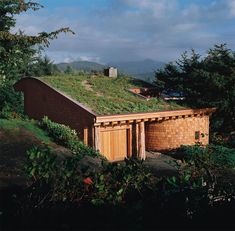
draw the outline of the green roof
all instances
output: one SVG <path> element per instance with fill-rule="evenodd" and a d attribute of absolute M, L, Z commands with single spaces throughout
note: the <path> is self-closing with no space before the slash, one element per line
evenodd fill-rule
<path fill-rule="evenodd" d="M 123 76 L 117 78 L 113 78 L 102 76 L 78 75 L 71 76 L 65 75 L 59 76 L 48 76 L 38 78 L 74 99 L 90 109 L 99 115 L 104 115 L 119 114 L 141 112 L 149 112 L 163 110 L 171 110 L 183 108 L 175 103 L 167 103 L 161 99 L 152 98 L 148 101 L 129 92 L 126 90 L 135 87 L 149 87 L 151 84 L 132 78 Z"/>

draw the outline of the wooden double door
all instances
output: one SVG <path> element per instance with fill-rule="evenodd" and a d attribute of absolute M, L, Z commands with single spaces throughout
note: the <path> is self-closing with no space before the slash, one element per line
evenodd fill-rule
<path fill-rule="evenodd" d="M 110 161 L 116 161 L 123 160 L 131 155 L 131 129 L 129 128 L 123 127 L 119 127 L 114 129 L 108 129 L 108 128 L 100 130 L 100 142 L 101 140 L 100 147 L 100 152 Z"/>

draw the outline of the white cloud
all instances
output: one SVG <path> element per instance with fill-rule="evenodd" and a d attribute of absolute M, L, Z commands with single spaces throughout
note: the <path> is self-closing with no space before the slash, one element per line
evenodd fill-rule
<path fill-rule="evenodd" d="M 235 17 L 235 0 L 228 0 L 228 5 L 230 12 L 230 16 Z"/>
<path fill-rule="evenodd" d="M 199 51 L 203 51 L 217 43 L 222 43 L 226 42 L 235 48 L 235 43 L 233 39 L 235 35 L 234 25 L 232 23 L 231 15 L 235 14 L 235 0 L 228 1 L 220 0 L 214 1 L 206 5 L 192 4 L 188 4 L 182 7 L 177 0 L 110 0 L 110 5 L 105 8 L 92 9 L 90 12 L 85 14 L 78 9 L 74 10 L 70 8 L 56 9 L 49 14 L 47 11 L 21 15 L 18 19 L 17 29 L 21 28 L 28 33 L 33 34 L 43 31 L 49 31 L 68 26 L 76 32 L 76 36 L 70 35 L 61 35 L 58 40 L 53 41 L 48 51 L 48 55 L 53 58 L 56 62 L 82 60 L 102 62 L 133 60 L 149 58 L 156 59 L 162 61 L 169 61 L 178 57 L 184 51 L 193 48 Z"/>

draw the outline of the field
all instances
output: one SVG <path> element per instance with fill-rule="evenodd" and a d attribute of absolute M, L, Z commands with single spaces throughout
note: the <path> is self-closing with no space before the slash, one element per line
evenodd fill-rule
<path fill-rule="evenodd" d="M 148 101 L 134 95 L 127 91 L 127 89 L 135 87 L 147 87 L 152 86 L 147 83 L 140 80 L 122 76 L 117 78 L 112 78 L 101 76 L 77 75 L 72 76 L 66 75 L 68 76 L 63 75 L 61 76 L 55 76 L 41 77 L 40 79 L 44 81 L 55 88 L 65 93 L 89 108 L 99 115 L 108 114 L 118 114 L 136 112 L 147 112 L 163 110 L 167 110 L 178 109 L 183 108 L 175 103 L 167 103 L 160 99 L 153 98 Z"/>

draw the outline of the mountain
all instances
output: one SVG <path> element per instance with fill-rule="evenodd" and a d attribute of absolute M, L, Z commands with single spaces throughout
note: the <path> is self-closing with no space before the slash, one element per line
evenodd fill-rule
<path fill-rule="evenodd" d="M 57 65 L 59 69 L 64 71 L 67 67 L 67 66 L 71 66 L 73 69 L 78 70 L 91 71 L 93 70 L 98 71 L 102 71 L 105 67 L 110 66 L 116 67 L 118 68 L 118 72 L 121 73 L 133 76 L 133 77 L 144 80 L 148 82 L 152 82 L 154 79 L 155 74 L 153 73 L 158 69 L 164 67 L 164 63 L 159 61 L 155 61 L 150 59 L 146 59 L 141 61 L 120 62 L 111 62 L 106 65 L 103 65 L 95 62 L 83 61 L 77 61 L 69 63 L 63 63 L 57 64 Z"/>
<path fill-rule="evenodd" d="M 141 61 L 121 62 L 112 62 L 107 65 L 112 66 L 119 68 L 119 72 L 130 75 L 137 78 L 150 82 L 152 82 L 154 78 L 155 74 L 154 73 L 157 69 L 161 68 L 165 65 L 163 62 L 151 60 L 152 59 L 146 59 Z"/>
<path fill-rule="evenodd" d="M 73 69 L 78 70 L 90 71 L 94 70 L 97 71 L 101 71 L 103 70 L 105 66 L 101 64 L 93 62 L 87 61 L 74 61 L 76 62 L 66 63 L 61 63 L 57 64 L 57 65 L 59 69 L 64 71 L 68 66 L 71 66 Z"/>
<path fill-rule="evenodd" d="M 107 65 L 118 67 L 116 68 L 118 68 L 123 72 L 127 74 L 138 74 L 151 73 L 164 66 L 164 64 L 163 62 L 155 61 L 150 59 L 146 59 L 142 61 L 120 62 L 112 62 Z"/>

